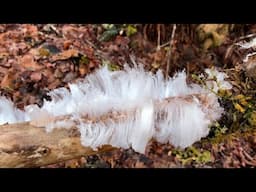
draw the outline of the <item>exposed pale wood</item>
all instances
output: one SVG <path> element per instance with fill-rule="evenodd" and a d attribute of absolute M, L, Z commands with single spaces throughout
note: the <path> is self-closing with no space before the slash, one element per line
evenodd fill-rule
<path fill-rule="evenodd" d="M 0 126 L 0 167 L 39 167 L 45 165 L 56 163 L 67 160 L 80 157 L 82 156 L 94 154 L 115 149 L 110 146 L 105 146 L 98 150 L 99 151 L 94 151 L 90 148 L 82 146 L 80 141 L 80 137 L 76 129 L 71 129 L 70 130 L 64 129 L 54 129 L 51 133 L 47 133 L 44 128 L 35 127 L 27 123 L 21 123 L 17 124 L 12 124 Z"/>
<path fill-rule="evenodd" d="M 116 149 L 110 146 L 104 146 L 97 151 L 93 151 L 91 148 L 82 146 L 80 139 L 80 133 L 75 127 L 71 129 L 53 129 L 53 131 L 49 133 L 46 132 L 45 128 L 35 126 L 36 122 L 25 122 L 27 123 L 12 124 L 8 124 L 0 126 L 0 167 L 38 167 L 63 161 L 76 158 L 87 155 L 95 154 Z M 84 116 L 83 119 L 86 122 L 90 122 L 95 123 L 99 121 L 103 122 L 108 120 L 117 121 L 126 117 L 130 114 L 135 112 L 133 110 L 126 112 L 111 112 L 99 117 L 94 117 Z M 198 98 L 203 105 L 207 99 L 206 95 L 193 94 L 195 95 L 191 95 L 178 97 L 172 97 L 164 99 L 165 100 L 155 102 L 156 107 L 167 105 L 167 104 L 175 99 L 180 99 L 184 100 L 184 103 L 191 102 L 194 97 Z M 68 116 L 63 117 L 58 117 L 55 119 L 49 119 L 49 121 L 56 121 L 71 118 Z"/>

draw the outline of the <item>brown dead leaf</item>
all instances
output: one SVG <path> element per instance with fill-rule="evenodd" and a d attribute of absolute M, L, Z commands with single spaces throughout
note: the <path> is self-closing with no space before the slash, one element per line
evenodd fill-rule
<path fill-rule="evenodd" d="M 5 58 L 9 56 L 9 53 L 7 52 L 0 52 L 0 59 L 1 59 Z"/>
<path fill-rule="evenodd" d="M 23 25 L 24 29 L 23 27 L 23 32 L 27 35 L 33 37 L 38 35 L 38 31 L 37 26 L 29 24 L 25 24 Z"/>
<path fill-rule="evenodd" d="M 4 67 L 0 66 L 0 77 L 3 78 L 4 76 L 8 71 L 8 69 Z M 2 80 L 1 78 L 0 80 Z"/>
<path fill-rule="evenodd" d="M 63 46 L 64 50 L 70 49 L 69 48 L 72 43 L 73 42 L 69 40 L 65 40 L 67 41 L 64 41 Z"/>
<path fill-rule="evenodd" d="M 61 81 L 58 79 L 56 79 L 56 80 L 52 82 L 48 85 L 48 89 L 52 90 L 55 89 L 61 85 Z"/>
<path fill-rule="evenodd" d="M 33 72 L 30 77 L 32 81 L 40 81 L 42 78 L 42 73 L 40 72 Z"/>
<path fill-rule="evenodd" d="M 15 79 L 14 75 L 15 77 L 15 73 L 14 70 L 9 70 L 6 74 L 1 82 L 1 88 L 7 89 L 11 89 L 11 91 L 14 87 L 14 85 L 13 80 Z"/>
<path fill-rule="evenodd" d="M 33 56 L 31 55 L 26 55 L 22 57 L 19 62 L 21 66 L 23 66 L 25 69 L 34 71 L 37 70 L 42 69 L 43 67 L 39 65 L 39 64 L 35 62 Z"/>
<path fill-rule="evenodd" d="M 74 27 L 69 25 L 66 25 L 62 27 L 62 32 L 66 40 L 67 39 L 76 39 L 79 35 L 79 31 L 78 29 Z"/>
<path fill-rule="evenodd" d="M 28 53 L 31 55 L 33 55 L 35 59 L 36 60 L 40 58 L 41 58 L 39 52 L 38 48 L 33 48 L 31 49 L 30 49 Z"/>
<path fill-rule="evenodd" d="M 53 56 L 52 59 L 52 61 L 63 60 L 70 59 L 68 58 L 74 57 L 78 57 L 79 53 L 79 51 L 74 49 L 71 49 L 64 51 L 58 54 Z"/>
<path fill-rule="evenodd" d="M 55 77 L 52 70 L 50 69 L 44 69 L 40 71 L 42 74 L 43 75 L 46 77 L 47 77 L 47 82 L 49 83 L 53 83 L 51 82 L 55 81 Z"/>

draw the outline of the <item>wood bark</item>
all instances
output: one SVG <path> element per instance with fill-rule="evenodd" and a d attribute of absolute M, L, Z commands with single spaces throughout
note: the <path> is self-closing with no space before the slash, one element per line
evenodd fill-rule
<path fill-rule="evenodd" d="M 47 133 L 44 128 L 35 127 L 31 125 L 27 122 L 28 123 L 10 124 L 0 126 L 0 167 L 3 168 L 28 167 L 38 167 L 84 156 L 103 152 L 115 149 L 110 146 L 104 146 L 97 151 L 93 151 L 91 148 L 82 146 L 80 140 L 80 135 L 76 129 L 55 129 L 51 132 Z"/>
<path fill-rule="evenodd" d="M 80 133 L 77 128 L 65 129 L 54 129 L 50 132 L 46 132 L 45 128 L 39 126 L 46 126 L 47 123 L 70 118 L 69 116 L 62 116 L 64 117 L 59 117 L 47 119 L 40 122 L 40 120 L 22 123 L 12 124 L 8 124 L 0 126 L 0 167 L 38 167 L 55 163 L 88 155 L 96 154 L 115 149 L 115 148 L 108 145 L 104 146 L 96 151 L 93 150 L 89 147 L 85 147 L 81 145 L 80 137 Z M 111 112 L 96 118 L 86 116 L 82 117 L 85 122 L 91 122 L 95 123 L 99 121 L 104 122 L 110 119 L 114 122 L 127 117 L 130 114 L 135 112 L 133 110 L 128 112 L 115 113 Z M 204 95 L 196 94 L 192 95 L 177 97 L 171 97 L 155 103 L 156 107 L 164 106 L 178 98 L 184 100 L 184 104 L 192 101 L 193 97 L 197 97 L 201 102 L 203 106 L 208 98 Z"/>

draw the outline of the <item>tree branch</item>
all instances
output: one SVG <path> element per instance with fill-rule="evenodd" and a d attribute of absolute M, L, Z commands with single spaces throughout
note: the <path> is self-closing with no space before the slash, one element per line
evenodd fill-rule
<path fill-rule="evenodd" d="M 51 132 L 47 133 L 44 128 L 41 128 L 33 126 L 28 123 L 21 123 L 17 124 L 10 124 L 4 125 L 0 127 L 0 168 L 9 167 L 38 167 L 63 161 L 80 157 L 82 156 L 95 154 L 115 149 L 109 146 L 105 146 L 97 151 L 93 151 L 91 148 L 82 146 L 80 140 L 80 136 L 76 133 L 79 132 L 75 129 L 55 129 Z"/>
<path fill-rule="evenodd" d="M 97 150 L 99 151 L 94 151 L 89 147 L 85 147 L 81 145 L 80 137 L 80 133 L 77 128 L 74 127 L 70 129 L 54 129 L 48 134 L 45 129 L 37 126 L 37 121 L 33 122 L 29 122 L 14 124 L 8 124 L 0 126 L 0 167 L 38 167 L 84 156 L 89 155 L 96 154 L 115 149 L 115 148 L 107 145 Z M 86 115 L 82 117 L 82 120 L 86 122 L 102 122 L 111 120 L 112 121 L 120 121 L 120 119 L 124 119 L 130 114 L 136 112 L 133 110 L 129 111 L 119 112 L 110 112 L 98 117 L 90 117 Z M 180 99 L 184 100 L 184 103 L 192 101 L 194 97 L 198 98 L 203 106 L 207 100 L 206 95 L 194 94 L 192 95 L 174 97 L 170 97 L 160 101 L 155 101 L 155 107 L 159 107 L 164 106 L 176 99 Z M 48 121 L 39 122 L 40 126 L 45 126 L 48 122 L 69 119 L 71 116 L 62 116 L 53 118 Z"/>

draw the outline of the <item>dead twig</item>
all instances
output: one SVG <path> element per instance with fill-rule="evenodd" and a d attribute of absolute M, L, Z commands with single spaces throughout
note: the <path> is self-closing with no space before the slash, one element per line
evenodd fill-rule
<path fill-rule="evenodd" d="M 161 37 L 161 24 L 157 24 L 157 51 L 161 50 L 160 49 Z"/>
<path fill-rule="evenodd" d="M 167 54 L 167 64 L 165 76 L 167 78 L 169 76 L 170 64 L 171 55 L 173 46 L 172 47 L 173 43 L 176 29 L 176 24 L 173 25 L 172 33 L 169 46 L 169 50 Z"/>

